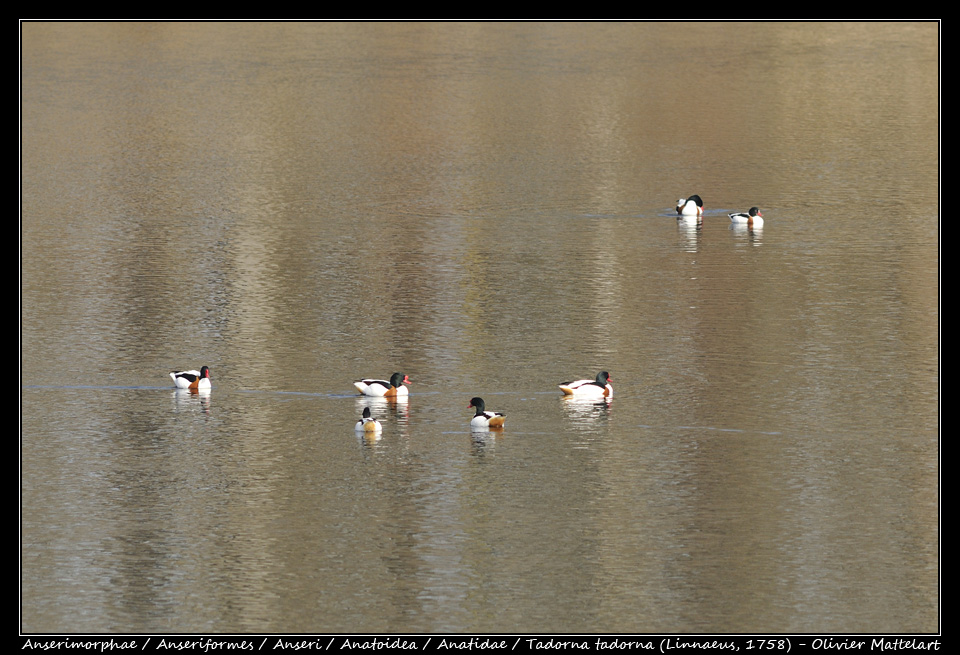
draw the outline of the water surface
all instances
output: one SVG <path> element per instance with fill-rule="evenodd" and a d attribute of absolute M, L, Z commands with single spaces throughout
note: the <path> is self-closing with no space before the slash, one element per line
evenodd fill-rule
<path fill-rule="evenodd" d="M 936 632 L 939 628 L 938 453 L 938 25 L 934 23 L 23 23 L 22 30 L 21 406 L 21 630 L 28 632 Z M 390 404 L 356 398 L 351 380 L 400 370 L 414 380 L 408 403 Z M 562 401 L 556 383 L 610 370 L 616 396 L 600 406 Z M 172 390 L 167 371 L 210 365 L 215 389 L 202 397 Z M 502 432 L 470 433 L 467 404 L 477 394 L 509 418 Z M 673 203 L 695 192 L 706 202 L 703 224 L 677 224 Z M 380 440 L 357 438 L 352 425 L 368 404 L 385 424 Z M 767 219 L 763 230 L 733 229 L 725 214 L 756 205 Z"/>

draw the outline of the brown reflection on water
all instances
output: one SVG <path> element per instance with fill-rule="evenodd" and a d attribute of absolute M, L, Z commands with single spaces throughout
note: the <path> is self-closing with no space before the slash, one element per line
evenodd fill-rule
<path fill-rule="evenodd" d="M 937 628 L 938 244 L 938 25 L 934 23 L 720 23 L 23 23 L 21 290 L 24 629 L 31 630 L 284 630 L 929 631 Z M 410 402 L 385 408 L 380 440 L 359 441 L 351 428 L 360 412 L 350 381 L 400 370 L 414 378 Z M 556 384 L 611 370 L 617 395 L 607 406 L 585 408 L 562 402 Z M 203 365 L 215 370 L 214 390 L 203 400 L 167 396 L 167 370 Z M 510 417 L 500 435 L 471 436 L 466 402 L 480 394 Z M 706 200 L 702 224 L 677 224 L 673 202 L 695 192 Z M 726 213 L 761 205 L 767 220 L 763 231 L 731 230 Z"/>

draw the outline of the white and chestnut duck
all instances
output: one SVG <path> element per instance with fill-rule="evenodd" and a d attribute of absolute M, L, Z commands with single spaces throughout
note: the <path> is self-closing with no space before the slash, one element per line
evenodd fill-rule
<path fill-rule="evenodd" d="M 195 390 L 211 389 L 211 380 L 209 366 L 203 366 L 200 370 L 174 371 L 169 373 L 177 388 Z"/>
<path fill-rule="evenodd" d="M 357 422 L 355 426 L 355 431 L 368 433 L 373 432 L 379 432 L 383 429 L 381 423 L 375 418 L 371 417 L 371 412 L 369 407 L 365 407 L 361 417 Z"/>
<path fill-rule="evenodd" d="M 699 195 L 693 195 L 687 198 L 678 199 L 676 208 L 678 215 L 686 217 L 694 216 L 698 217 L 702 216 L 703 210 L 703 202 Z"/>
<path fill-rule="evenodd" d="M 468 408 L 476 408 L 476 412 L 470 423 L 472 427 L 498 428 L 503 427 L 505 419 L 505 414 L 497 412 L 485 411 L 485 404 L 482 398 L 476 397 L 471 399 Z"/>
<path fill-rule="evenodd" d="M 613 388 L 610 383 L 611 379 L 608 372 L 605 371 L 598 373 L 595 380 L 584 379 L 561 383 L 559 387 L 565 395 L 580 398 L 593 398 L 597 399 L 608 398 L 612 398 L 613 394 Z"/>
<path fill-rule="evenodd" d="M 364 379 L 353 382 L 355 387 L 362 395 L 376 397 L 386 397 L 388 398 L 408 395 L 409 391 L 405 385 L 412 384 L 407 375 L 397 372 L 392 375 L 389 381 L 377 379 Z"/>
<path fill-rule="evenodd" d="M 752 227 L 762 227 L 764 222 L 762 215 L 758 207 L 752 207 L 747 213 L 741 212 L 728 214 L 733 224 L 743 224 Z"/>

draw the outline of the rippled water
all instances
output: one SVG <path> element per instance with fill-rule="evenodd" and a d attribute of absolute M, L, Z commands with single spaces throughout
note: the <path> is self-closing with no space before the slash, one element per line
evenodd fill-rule
<path fill-rule="evenodd" d="M 24 23 L 22 27 L 21 416 L 21 628 L 25 631 L 598 632 L 928 632 L 938 630 L 938 236 L 938 25 L 934 23 L 270 23 Z M 414 380 L 408 402 L 392 404 L 356 397 L 351 380 L 398 370 Z M 600 405 L 564 402 L 555 384 L 609 369 L 616 396 Z M 166 371 L 210 365 L 215 389 L 203 397 L 173 391 Z M 504 431 L 471 433 L 467 403 L 476 394 L 509 416 Z M 696 192 L 706 201 L 703 225 L 677 224 L 674 201 Z M 763 230 L 732 229 L 726 214 L 756 205 L 767 219 Z M 357 438 L 352 426 L 366 405 L 385 422 L 380 439 Z"/>

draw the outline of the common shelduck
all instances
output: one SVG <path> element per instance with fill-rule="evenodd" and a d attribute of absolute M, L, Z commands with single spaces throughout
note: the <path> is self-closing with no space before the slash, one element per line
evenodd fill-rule
<path fill-rule="evenodd" d="M 729 214 L 731 221 L 736 224 L 743 224 L 754 227 L 761 227 L 764 222 L 762 215 L 758 207 L 753 207 L 746 213 L 733 213 Z"/>
<path fill-rule="evenodd" d="M 391 397 L 404 396 L 408 394 L 408 388 L 403 385 L 412 384 L 407 375 L 398 372 L 392 375 L 389 381 L 376 379 L 364 379 L 354 382 L 354 385 L 360 393 L 367 396 L 382 397 Z"/>
<path fill-rule="evenodd" d="M 484 400 L 478 397 L 471 398 L 468 408 L 476 408 L 476 412 L 470 423 L 472 427 L 479 427 L 498 428 L 504 426 L 505 415 L 501 413 L 485 411 L 485 405 Z"/>
<path fill-rule="evenodd" d="M 381 423 L 376 419 L 371 417 L 371 412 L 369 407 L 365 407 L 363 411 L 362 416 L 356 424 L 355 429 L 358 432 L 379 432 L 383 429 Z"/>
<path fill-rule="evenodd" d="M 170 375 L 178 388 L 196 390 L 210 389 L 211 385 L 210 372 L 208 366 L 203 366 L 200 370 L 176 371 L 171 372 Z"/>
<path fill-rule="evenodd" d="M 678 200 L 676 208 L 678 215 L 685 216 L 701 216 L 703 212 L 703 202 L 699 195 L 693 195 L 686 199 L 682 198 Z"/>
<path fill-rule="evenodd" d="M 594 380 L 585 379 L 562 383 L 559 386 L 565 395 L 581 398 L 612 398 L 613 390 L 608 372 L 604 371 L 597 374 L 596 379 Z"/>

